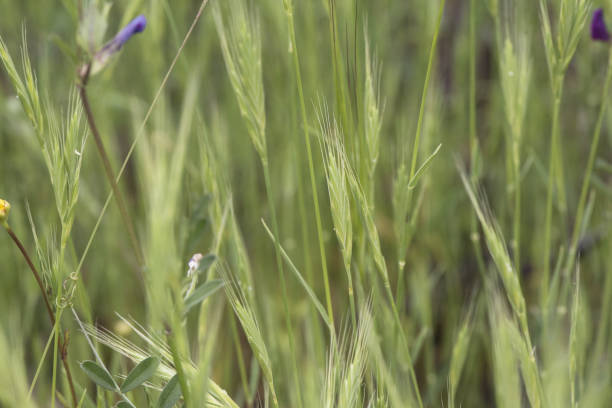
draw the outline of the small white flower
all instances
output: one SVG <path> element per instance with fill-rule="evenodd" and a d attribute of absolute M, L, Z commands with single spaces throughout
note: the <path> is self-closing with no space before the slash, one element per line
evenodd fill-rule
<path fill-rule="evenodd" d="M 187 271 L 187 276 L 190 277 L 194 275 L 199 267 L 200 263 L 201 259 L 202 261 L 203 256 L 201 253 L 197 253 L 193 255 L 188 264 L 189 268 L 188 273 Z"/>

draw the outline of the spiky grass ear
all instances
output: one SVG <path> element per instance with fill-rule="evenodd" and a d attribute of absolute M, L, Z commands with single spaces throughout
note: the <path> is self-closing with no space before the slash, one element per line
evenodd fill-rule
<path fill-rule="evenodd" d="M 452 350 L 448 379 L 448 400 L 449 408 L 455 408 L 455 398 L 469 349 L 471 339 L 474 328 L 474 303 L 471 303 L 470 307 L 461 325 L 456 337 Z"/>
<path fill-rule="evenodd" d="M 319 124 L 319 140 L 329 195 L 332 218 L 336 235 L 340 244 L 347 270 L 350 270 L 352 247 L 352 229 L 350 195 L 350 188 L 348 182 L 349 162 L 344 147 L 342 133 L 335 119 L 330 117 L 326 104 L 322 103 L 317 110 L 317 117 Z"/>
<path fill-rule="evenodd" d="M 0 328 L 0 357 L 7 365 L 4 370 L 0 370 L 0 405 L 7 406 L 17 406 L 27 408 L 37 408 L 35 400 L 31 398 L 32 390 L 28 376 L 28 371 L 25 365 L 26 357 L 25 343 L 19 340 L 24 334 L 22 330 L 21 323 L 15 320 L 15 314 L 7 319 L 3 319 L 3 324 Z"/>
<path fill-rule="evenodd" d="M 365 53 L 364 57 L 365 73 L 364 83 L 363 112 L 364 131 L 363 131 L 365 148 L 361 148 L 364 160 L 365 158 L 368 177 L 372 179 L 376 170 L 380 152 L 381 132 L 383 121 L 384 106 L 381 105 L 380 96 L 380 84 L 382 72 L 381 66 L 375 54 L 370 51 L 370 44 L 367 38 L 367 31 L 364 24 Z M 372 180 L 368 183 L 373 184 Z"/>
<path fill-rule="evenodd" d="M 526 302 L 517 272 L 512 262 L 503 238 L 486 201 L 486 196 L 481 192 L 477 198 L 465 173 L 458 164 L 459 172 L 465 188 L 482 227 L 489 252 L 494 262 L 504 287 L 506 295 L 519 323 L 519 330 L 513 324 L 505 329 L 512 340 L 521 364 L 521 372 L 525 379 L 530 402 L 535 406 L 541 406 L 544 395 L 536 359 L 533 353 L 533 347 L 528 324 Z"/>
<path fill-rule="evenodd" d="M 488 301 L 490 302 L 489 313 L 489 317 L 492 348 L 492 359 L 496 402 L 503 408 L 519 408 L 521 405 L 521 391 L 520 374 L 517 367 L 516 355 L 512 352 L 513 348 L 512 340 L 508 334 L 508 332 L 513 323 L 512 322 L 503 306 L 500 295 L 494 295 L 489 297 Z"/>
<path fill-rule="evenodd" d="M 259 324 L 255 316 L 254 309 L 247 300 L 241 283 L 236 276 L 231 274 L 225 265 L 219 268 L 219 273 L 225 284 L 225 289 L 228 300 L 240 322 L 249 343 L 262 370 L 272 396 L 274 406 L 278 408 L 278 401 L 273 377 L 272 365 L 265 342 L 262 335 Z"/>
<path fill-rule="evenodd" d="M 465 173 L 458 164 L 459 172 L 466 191 L 483 230 L 487 246 L 492 257 L 504 286 L 506 293 L 514 311 L 521 320 L 526 322 L 526 303 L 517 273 L 509 255 L 506 244 L 503 238 L 487 204 L 486 197 L 483 193 L 475 194 Z"/>
<path fill-rule="evenodd" d="M 323 160 L 333 224 L 343 258 L 343 262 L 348 282 L 348 292 L 351 311 L 351 318 L 354 326 L 356 326 L 356 309 L 354 295 L 354 290 L 351 270 L 353 241 L 353 228 L 351 215 L 350 188 L 348 177 L 349 167 L 349 161 L 344 146 L 342 133 L 335 118 L 331 118 L 326 104 L 322 101 L 317 110 L 317 117 L 319 124 L 319 143 Z"/>
<path fill-rule="evenodd" d="M 25 28 L 23 28 L 22 35 L 22 50 L 21 55 L 22 63 L 22 67 L 24 78 L 20 76 L 6 45 L 0 36 L 0 58 L 8 74 L 24 112 L 35 130 L 36 135 L 40 145 L 44 147 L 44 113 L 40 97 L 39 96 L 37 79 L 32 68 L 28 51 Z"/>
<path fill-rule="evenodd" d="M 346 351 L 346 361 L 341 378 L 338 400 L 338 408 L 356 408 L 363 405 L 363 388 L 364 374 L 368 359 L 368 351 L 367 349 L 373 327 L 372 326 L 371 307 L 369 302 L 366 302 L 359 314 L 360 318 L 357 328 L 353 335 Z"/>
<path fill-rule="evenodd" d="M 328 354 L 326 375 L 322 395 L 321 406 L 327 408 L 354 408 L 361 407 L 365 403 L 363 390 L 364 376 L 369 359 L 368 350 L 374 329 L 371 311 L 371 304 L 369 300 L 364 303 L 359 313 L 360 318 L 357 326 L 350 328 L 346 325 L 337 343 L 332 344 Z"/>
<path fill-rule="evenodd" d="M 147 384 L 152 389 L 162 390 L 160 384 L 165 383 L 176 375 L 173 356 L 170 348 L 161 335 L 147 329 L 135 320 L 131 318 L 126 318 L 118 314 L 116 315 L 129 330 L 137 335 L 146 346 L 142 348 L 129 340 L 105 328 L 82 323 L 73 309 L 76 320 L 89 343 L 91 349 L 97 360 L 103 364 L 91 342 L 90 338 L 127 358 L 135 364 L 139 363 L 151 356 L 158 356 L 160 361 L 155 374 L 156 379 Z M 208 379 L 208 391 L 206 399 L 208 404 L 228 408 L 238 408 L 238 405 L 229 396 L 227 392 L 211 379 Z M 186 360 L 182 363 L 191 370 L 196 371 L 201 370 L 190 360 Z"/>
<path fill-rule="evenodd" d="M 228 16 L 224 17 L 221 6 L 216 1 L 213 5 L 213 16 L 229 78 L 238 102 L 241 114 L 246 123 L 248 132 L 252 142 L 260 157 L 267 157 L 266 140 L 266 124 L 265 101 L 262 72 L 261 47 L 261 37 L 258 17 L 253 12 L 249 12 L 242 1 L 230 0 L 224 10 L 228 10 Z"/>

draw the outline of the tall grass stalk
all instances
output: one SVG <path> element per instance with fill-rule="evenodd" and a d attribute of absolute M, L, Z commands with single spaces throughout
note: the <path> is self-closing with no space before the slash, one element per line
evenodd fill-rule
<path fill-rule="evenodd" d="M 295 342 L 291 320 L 287 290 L 281 256 L 281 251 L 279 242 L 275 239 L 275 249 L 277 266 L 279 271 L 279 275 L 282 294 L 283 292 L 283 302 L 285 311 L 286 321 L 289 339 L 291 356 L 297 403 L 298 407 L 302 406 L 301 386 L 300 384 L 295 346 Z M 264 175 L 267 192 L 268 190 L 269 203 L 271 211 L 273 230 L 276 236 L 280 236 L 278 234 L 279 229 L 272 197 L 272 190 L 268 165 L 267 160 L 262 160 L 262 164 L 264 169 Z"/>
<path fill-rule="evenodd" d="M 327 8 L 329 23 L 329 29 L 331 52 L 331 57 L 336 108 L 339 116 L 339 120 L 346 135 L 353 135 L 353 123 L 351 115 L 349 99 L 347 95 L 347 84 L 344 80 L 349 67 L 344 67 L 338 31 L 337 15 L 338 13 L 338 4 L 337 0 L 327 0 Z M 353 146 L 349 144 L 349 152 Z"/>
<path fill-rule="evenodd" d="M 394 188 L 397 192 L 394 197 L 394 207 L 397 226 L 396 229 L 399 240 L 398 253 L 398 272 L 397 297 L 394 302 L 399 302 L 403 301 L 402 297 L 404 282 L 405 258 L 409 239 L 407 231 L 413 228 L 412 222 L 406 226 L 406 219 L 410 210 L 417 178 L 428 163 L 429 159 L 417 169 L 419 150 L 426 105 L 426 98 L 429 91 L 430 80 L 433 72 L 433 65 L 436 54 L 437 46 L 445 5 L 445 0 L 441 0 L 439 6 L 435 28 L 429 52 L 425 78 L 422 91 L 415 135 L 412 148 L 412 156 L 409 168 L 406 164 L 401 164 L 396 177 Z M 412 209 L 413 213 L 411 221 L 415 221 L 420 207 L 421 195 Z M 430 159 L 436 154 L 434 152 Z"/>
<path fill-rule="evenodd" d="M 384 292 L 390 305 L 395 326 L 400 338 L 401 343 L 404 350 L 404 357 L 407 361 L 409 368 L 413 391 L 418 403 L 419 407 L 422 408 L 423 404 L 415 371 L 414 370 L 411 353 L 398 310 L 392 291 L 385 259 L 382 252 L 379 235 L 371 211 L 371 207 L 365 194 L 360 185 L 356 175 L 352 169 L 348 168 L 347 175 L 353 196 L 357 202 L 367 238 L 370 244 L 370 250 L 372 253 L 373 261 L 380 275 L 383 282 Z"/>
<path fill-rule="evenodd" d="M 421 99 L 414 142 L 412 150 L 412 158 L 410 167 L 409 178 L 412 180 L 416 174 L 420 140 L 421 136 L 426 103 L 426 97 L 428 92 L 430 79 L 433 71 L 433 64 L 436 52 L 439 34 L 446 0 L 441 0 L 439 6 L 436 25 L 430 49 Z"/>
<path fill-rule="evenodd" d="M 232 1 L 229 8 L 230 12 L 230 21 L 229 30 L 225 26 L 219 6 L 214 7 L 215 22 L 220 40 L 224 58 L 231 83 L 237 98 L 242 116 L 245 120 L 249 136 L 259 156 L 263 170 L 265 184 L 272 221 L 272 226 L 275 237 L 279 237 L 279 229 L 270 174 L 266 136 L 266 119 L 261 56 L 261 42 L 258 22 L 254 16 L 247 16 L 248 12 L 241 1 Z M 286 283 L 280 245 L 277 238 L 274 243 L 276 261 L 281 289 L 283 305 L 289 341 L 297 403 L 298 408 L 302 406 L 301 386 L 298 373 L 296 352 Z"/>
<path fill-rule="evenodd" d="M 577 385 L 578 381 L 578 372 L 580 368 L 580 363 L 578 355 L 578 349 L 579 335 L 578 331 L 580 307 L 580 270 L 578 267 L 576 274 L 575 292 L 574 293 L 571 311 L 570 333 L 569 340 L 569 377 L 570 389 L 571 407 L 574 408 L 578 407 Z"/>
<path fill-rule="evenodd" d="M 169 347 L 172 354 L 172 357 L 179 381 L 184 404 L 186 408 L 192 407 L 191 393 L 190 388 L 188 384 L 187 375 L 183 366 L 182 360 L 183 359 L 180 354 L 179 347 L 177 343 L 177 334 L 173 333 L 171 329 L 166 329 Z"/>
<path fill-rule="evenodd" d="M 469 124 L 470 166 L 470 179 L 473 185 L 479 181 L 481 170 L 482 162 L 478 138 L 476 95 L 477 97 L 476 48 L 477 44 L 476 33 L 478 4 L 476 0 L 470 0 L 469 27 Z M 470 238 L 473 244 L 478 268 L 481 276 L 485 277 L 485 265 L 480 242 L 480 234 L 478 230 L 478 221 L 475 214 L 471 214 L 471 231 Z"/>
<path fill-rule="evenodd" d="M 333 311 L 325 250 L 324 245 L 322 224 L 319 205 L 318 192 L 309 133 L 308 128 L 308 121 L 304 93 L 303 89 L 298 48 L 296 40 L 294 19 L 293 14 L 293 0 L 283 0 L 288 27 L 295 79 L 299 98 L 300 114 L 302 121 L 302 127 L 307 156 L 313 203 L 321 263 L 324 284 L 328 318 L 333 328 L 334 320 Z"/>
<path fill-rule="evenodd" d="M 590 185 L 594 165 L 597 154 L 603 121 L 606 112 L 608 107 L 608 97 L 610 84 L 612 80 L 612 49 L 609 52 L 607 69 L 602 93 L 599 111 L 595 127 L 593 132 L 589 154 L 584 174 L 573 228 L 571 238 L 567 261 L 565 266 L 566 270 L 572 268 L 575 260 L 578 248 L 578 243 L 580 236 L 587 199 L 587 195 Z"/>
<path fill-rule="evenodd" d="M 503 49 L 499 51 L 500 55 L 500 75 L 509 135 L 507 144 L 512 165 L 512 175 L 508 177 L 514 197 L 513 230 L 513 261 L 518 271 L 521 269 L 520 253 L 521 242 L 520 238 L 521 232 L 521 169 L 522 165 L 521 156 L 523 129 L 526 110 L 531 72 L 531 58 L 529 54 L 528 39 L 525 34 L 518 34 L 523 30 L 518 24 L 514 27 L 507 28 L 507 33 L 503 45 Z M 511 13 L 510 20 L 516 13 Z"/>
<path fill-rule="evenodd" d="M 557 198 L 562 218 L 566 211 L 566 198 L 561 147 L 559 140 L 560 126 L 560 114 L 565 75 L 568 67 L 576 50 L 581 33 L 586 23 L 590 9 L 590 0 L 573 0 L 563 1 L 559 7 L 559 18 L 556 36 L 553 36 L 547 4 L 544 0 L 540 0 L 540 18 L 551 87 L 553 106 L 547 188 L 544 239 L 544 269 L 542 285 L 542 299 L 545 303 L 548 293 L 552 239 L 553 192 L 555 183 L 557 188 Z"/>

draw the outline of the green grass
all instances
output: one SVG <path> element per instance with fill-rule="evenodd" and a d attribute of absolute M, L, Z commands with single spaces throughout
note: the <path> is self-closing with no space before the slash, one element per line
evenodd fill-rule
<path fill-rule="evenodd" d="M 60 2 L 3 2 L 0 22 L 0 198 L 0 254 L 0 406 L 13 407 L 482 407 L 607 407 L 612 405 L 611 333 L 612 282 L 611 197 L 612 141 L 609 86 L 612 79 L 612 47 L 589 39 L 589 19 L 597 6 L 612 16 L 612 2 L 582 0 L 456 1 L 271 0 L 115 1 L 109 7 L 96 0 L 64 0 Z M 113 54 L 105 45 L 138 14 L 146 15 L 147 26 Z"/>

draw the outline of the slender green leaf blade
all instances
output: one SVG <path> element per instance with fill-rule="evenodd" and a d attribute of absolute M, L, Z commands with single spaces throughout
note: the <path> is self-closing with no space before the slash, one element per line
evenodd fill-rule
<path fill-rule="evenodd" d="M 193 307 L 197 305 L 214 293 L 224 285 L 223 281 L 219 279 L 215 279 L 204 283 L 197 287 L 191 295 L 186 298 L 185 303 L 185 314 Z"/>
<path fill-rule="evenodd" d="M 424 162 L 419 168 L 414 175 L 410 181 L 408 187 L 410 189 L 414 189 L 418 180 L 429 166 L 431 163 L 432 159 L 436 156 L 440 149 L 442 145 L 443 144 L 439 144 L 437 148 L 434 151 Z"/>
<path fill-rule="evenodd" d="M 157 357 L 150 357 L 143 360 L 130 372 L 120 388 L 122 393 L 126 393 L 132 390 L 151 378 L 156 371 L 158 366 L 160 362 Z"/>
<path fill-rule="evenodd" d="M 204 274 L 211 266 L 216 260 L 217 259 L 215 254 L 206 254 L 200 261 L 198 268 L 198 273 L 200 274 Z"/>
<path fill-rule="evenodd" d="M 331 323 L 323 306 L 310 286 L 303 277 L 297 268 L 293 263 L 284 249 L 280 246 L 281 253 L 291 270 L 295 275 L 298 280 L 311 299 L 315 307 L 319 312 L 323 320 L 324 320 L 328 327 L 331 327 Z M 263 219 L 261 221 L 269 236 L 274 243 L 275 239 L 273 234 Z"/>
<path fill-rule="evenodd" d="M 177 374 L 170 379 L 170 380 L 162 391 L 159 398 L 158 403 L 158 408 L 170 408 L 174 406 L 176 402 L 180 399 L 181 395 L 181 390 Z"/>
<path fill-rule="evenodd" d="M 81 367 L 88 377 L 94 382 L 98 385 L 104 388 L 112 391 L 116 391 L 116 388 L 112 379 L 106 370 L 96 363 L 92 361 L 84 361 L 81 365 Z"/>

